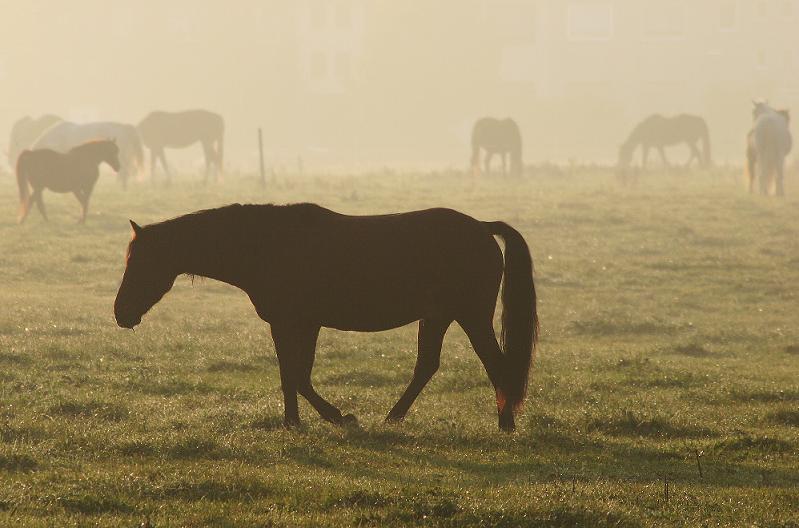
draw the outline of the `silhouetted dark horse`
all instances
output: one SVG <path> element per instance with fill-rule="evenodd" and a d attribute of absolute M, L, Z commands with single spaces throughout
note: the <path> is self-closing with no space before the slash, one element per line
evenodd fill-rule
<path fill-rule="evenodd" d="M 166 148 L 184 148 L 200 142 L 203 149 L 206 167 L 205 176 L 206 182 L 213 166 L 215 170 L 215 175 L 223 173 L 224 139 L 224 121 L 221 115 L 205 110 L 190 110 L 179 112 L 170 112 L 156 111 L 149 114 L 141 121 L 137 127 L 143 143 L 150 150 L 151 162 L 151 175 L 153 177 L 158 159 L 169 178 L 171 176 L 164 150 Z"/>
<path fill-rule="evenodd" d="M 630 166 L 635 151 L 640 145 L 642 152 L 642 168 L 646 168 L 650 148 L 657 148 L 663 163 L 666 167 L 670 166 L 664 151 L 665 147 L 684 143 L 689 147 L 691 154 L 686 164 L 687 168 L 695 159 L 703 169 L 712 165 L 710 141 L 708 128 L 704 119 L 698 116 L 682 114 L 669 118 L 656 114 L 647 118 L 635 127 L 619 150 L 618 169 L 624 169 Z M 702 147 L 701 153 L 698 146 L 701 141 Z"/>
<path fill-rule="evenodd" d="M 790 113 L 787 109 L 779 110 L 772 109 L 767 103 L 755 102 L 753 113 L 754 124 L 747 136 L 747 174 L 749 182 L 749 191 L 753 192 L 755 179 L 759 178 L 759 187 L 761 194 L 768 194 L 770 182 L 774 179 L 776 195 L 784 196 L 784 160 L 792 149 L 792 137 L 790 133 Z"/>
<path fill-rule="evenodd" d="M 478 174 L 480 170 L 480 149 L 485 150 L 484 167 L 485 174 L 489 174 L 491 161 L 495 153 L 499 154 L 502 162 L 502 171 L 504 176 L 507 172 L 508 156 L 510 157 L 510 171 L 513 176 L 520 176 L 523 168 L 522 155 L 522 140 L 518 126 L 514 120 L 508 118 L 501 120 L 487 117 L 478 120 L 473 127 L 471 139 L 472 151 L 471 166 L 474 173 Z"/>
<path fill-rule="evenodd" d="M 524 238 L 514 229 L 503 222 L 481 222 L 453 210 L 437 209 L 381 216 L 345 216 L 312 204 L 280 206 L 235 204 L 141 227 L 131 221 L 134 233 L 128 249 L 127 265 L 114 306 L 116 321 L 123 328 L 133 328 L 147 311 L 170 290 L 178 274 L 205 276 L 237 286 L 248 294 L 260 318 L 269 323 L 278 356 L 287 426 L 299 424 L 297 393 L 305 397 L 324 419 L 337 424 L 355 420 L 321 397 L 312 387 L 311 376 L 317 338 L 321 326 L 351 331 L 374 332 L 395 328 L 419 320 L 418 357 L 412 380 L 386 420 L 402 420 L 420 392 L 438 368 L 442 343 L 446 330 L 454 320 L 464 328 L 495 389 L 500 428 L 513 430 L 514 415 L 524 400 L 538 325 L 531 256 Z M 502 332 L 502 348 L 498 343 L 492 326 L 496 300 L 503 273 L 503 256 L 493 234 L 505 239 Z"/>
<path fill-rule="evenodd" d="M 64 154 L 49 149 L 25 150 L 19 155 L 16 170 L 20 201 L 19 223 L 24 222 L 30 210 L 32 202 L 35 201 L 42 216 L 47 220 L 46 212 L 42 197 L 43 189 L 61 193 L 73 192 L 81 206 L 81 216 L 79 222 L 83 223 L 86 219 L 90 197 L 99 176 L 99 164 L 105 162 L 116 171 L 120 171 L 119 150 L 114 140 L 106 140 L 87 143 L 76 147 Z M 29 188 L 33 189 L 32 195 Z"/>

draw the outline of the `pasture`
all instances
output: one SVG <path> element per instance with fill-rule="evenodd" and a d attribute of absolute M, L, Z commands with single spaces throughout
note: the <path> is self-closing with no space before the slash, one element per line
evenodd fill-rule
<path fill-rule="evenodd" d="M 285 177 L 261 190 L 254 177 L 230 175 L 224 184 L 202 186 L 198 175 L 184 175 L 168 187 L 143 182 L 122 191 L 112 176 L 101 176 L 85 226 L 77 225 L 78 207 L 73 196 L 47 193 L 49 224 L 34 210 L 24 226 L 16 226 L 17 188 L 8 175 L 0 183 L 0 526 L 472 526 L 799 526 L 799 207 L 795 177 L 788 176 L 787 200 L 747 195 L 738 170 L 681 174 L 648 173 L 634 187 L 621 187 L 608 170 L 581 169 L 528 176 L 518 181 L 440 173 Z M 453 325 L 445 340 L 441 367 L 401 425 L 385 425 L 382 420 L 410 379 L 416 355 L 416 325 L 375 335 L 322 331 L 314 374 L 316 389 L 359 420 L 360 426 L 340 429 L 323 422 L 303 399 L 300 403 L 303 429 L 284 431 L 277 365 L 269 333 L 242 292 L 212 281 L 182 277 L 133 333 L 116 327 L 112 304 L 123 272 L 130 217 L 142 224 L 236 201 L 281 203 L 309 201 L 351 214 L 383 213 L 446 205 L 485 220 L 505 220 L 524 234 L 534 255 L 542 332 L 525 410 L 513 435 L 498 432 L 493 394 L 484 371 L 461 330 Z"/>

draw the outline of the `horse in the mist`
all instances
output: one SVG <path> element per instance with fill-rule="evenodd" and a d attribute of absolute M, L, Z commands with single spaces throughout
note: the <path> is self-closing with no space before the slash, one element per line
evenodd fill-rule
<path fill-rule="evenodd" d="M 297 393 L 303 396 L 325 420 L 340 425 L 354 420 L 317 394 L 310 381 L 317 338 L 321 327 L 373 333 L 419 321 L 417 364 L 409 385 L 387 416 L 388 421 L 401 421 L 420 392 L 438 369 L 443 337 L 454 320 L 465 330 L 495 389 L 500 428 L 513 430 L 515 413 L 523 403 L 538 327 L 531 255 L 522 234 L 503 222 L 482 222 L 450 209 L 437 209 L 378 216 L 345 216 L 313 204 L 279 205 L 234 205 L 203 211 L 143 227 L 132 222 L 133 236 L 128 247 L 126 269 L 114 304 L 116 323 L 130 329 L 140 323 L 143 315 L 169 291 L 179 274 L 200 275 L 225 282 L 246 291 L 260 318 L 269 323 L 278 358 L 285 409 L 284 422 L 288 427 L 299 424 Z M 494 234 L 505 240 L 502 330 L 502 348 L 494 335 L 493 320 L 498 290 L 503 277 L 503 256 Z"/>
<path fill-rule="evenodd" d="M 179 112 L 171 112 L 157 111 L 149 113 L 138 125 L 138 129 L 144 144 L 150 151 L 151 163 L 151 177 L 154 173 L 158 159 L 168 178 L 172 178 L 164 152 L 165 148 L 186 148 L 198 142 L 202 145 L 205 161 L 205 182 L 213 168 L 215 177 L 223 172 L 224 142 L 224 119 L 218 114 L 205 110 L 190 110 Z"/>
<path fill-rule="evenodd" d="M 471 138 L 472 153 L 471 160 L 472 171 L 477 175 L 480 171 L 480 150 L 485 151 L 484 170 L 485 174 L 489 174 L 491 161 L 495 154 L 500 154 L 503 175 L 507 174 L 508 156 L 510 163 L 510 173 L 514 176 L 520 176 L 523 170 L 522 153 L 522 140 L 519 128 L 513 119 L 499 119 L 487 117 L 478 120 L 473 126 Z"/>
<path fill-rule="evenodd" d="M 16 170 L 20 202 L 19 223 L 24 222 L 30 211 L 32 203 L 36 202 L 38 209 L 46 221 L 47 217 L 42 195 L 45 188 L 58 193 L 73 192 L 81 206 L 80 224 L 85 222 L 90 196 L 99 177 L 99 165 L 104 162 L 117 172 L 120 170 L 119 149 L 115 142 L 111 140 L 91 142 L 78 146 L 64 154 L 50 149 L 26 150 L 19 155 Z"/>
<path fill-rule="evenodd" d="M 118 174 L 121 184 L 126 188 L 129 178 L 140 175 L 143 167 L 143 148 L 137 129 L 133 125 L 115 122 L 98 122 L 78 124 L 71 122 L 60 122 L 49 128 L 36 140 L 31 149 L 48 149 L 64 153 L 78 146 L 89 142 L 113 139 L 119 148 L 120 167 Z"/>
<path fill-rule="evenodd" d="M 664 166 L 669 167 L 670 165 L 665 153 L 665 147 L 681 144 L 686 144 L 690 150 L 690 156 L 686 164 L 688 168 L 695 159 L 702 168 L 709 168 L 712 164 L 710 140 L 708 126 L 702 117 L 686 114 L 682 114 L 672 117 L 665 117 L 655 113 L 645 119 L 635 127 L 619 150 L 618 169 L 625 169 L 630 167 L 635 150 L 640 146 L 641 150 L 642 169 L 646 169 L 650 149 L 657 148 Z M 701 152 L 699 147 L 701 143 Z"/>
<path fill-rule="evenodd" d="M 60 117 L 51 114 L 47 114 L 36 118 L 26 116 L 16 121 L 13 125 L 11 130 L 9 142 L 8 159 L 9 166 L 13 169 L 16 167 L 18 157 L 23 150 L 30 149 L 36 140 L 48 129 L 59 122 L 63 121 Z"/>
<path fill-rule="evenodd" d="M 775 110 L 766 103 L 762 102 L 755 102 L 753 112 L 753 126 L 747 136 L 747 170 L 749 181 L 749 190 L 753 193 L 755 179 L 758 178 L 760 194 L 768 194 L 771 182 L 774 181 L 776 194 L 780 196 L 784 196 L 784 169 L 785 159 L 792 149 L 792 137 L 790 131 L 790 114 L 788 110 Z"/>

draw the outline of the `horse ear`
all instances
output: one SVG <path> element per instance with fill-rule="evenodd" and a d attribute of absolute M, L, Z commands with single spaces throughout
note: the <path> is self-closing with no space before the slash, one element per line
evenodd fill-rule
<path fill-rule="evenodd" d="M 137 236 L 141 234 L 142 229 L 137 223 L 132 220 L 129 220 L 134 236 Z"/>

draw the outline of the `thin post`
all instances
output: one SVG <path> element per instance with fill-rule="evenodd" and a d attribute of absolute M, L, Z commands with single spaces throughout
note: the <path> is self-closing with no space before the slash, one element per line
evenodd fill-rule
<path fill-rule="evenodd" d="M 262 186 L 266 186 L 263 148 L 262 134 L 262 130 L 259 126 L 258 131 L 258 144 L 259 150 L 260 172 L 260 182 Z"/>

